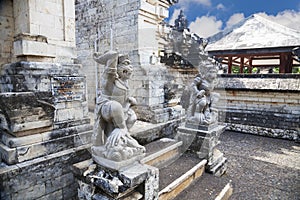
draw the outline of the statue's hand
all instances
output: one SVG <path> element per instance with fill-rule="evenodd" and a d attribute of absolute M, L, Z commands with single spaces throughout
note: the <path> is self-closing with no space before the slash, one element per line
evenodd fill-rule
<path fill-rule="evenodd" d="M 108 138 L 106 143 L 107 147 L 109 147 L 118 146 L 122 138 L 125 138 L 126 134 L 127 136 L 127 131 L 125 130 L 116 128 L 111 134 Z"/>
<path fill-rule="evenodd" d="M 197 93 L 197 97 L 200 98 L 204 96 L 205 94 L 205 90 L 201 90 Z"/>
<path fill-rule="evenodd" d="M 128 100 L 131 105 L 132 106 L 137 105 L 137 102 L 135 98 L 133 97 L 128 97 Z"/>

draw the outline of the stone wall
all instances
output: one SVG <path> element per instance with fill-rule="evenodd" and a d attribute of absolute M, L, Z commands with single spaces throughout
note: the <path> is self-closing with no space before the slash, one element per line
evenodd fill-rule
<path fill-rule="evenodd" d="M 4 0 L 0 2 L 0 127 L 0 199 L 74 199 L 77 195 L 76 186 L 70 166 L 74 163 L 90 158 L 89 148 L 91 143 L 92 127 L 88 114 L 86 86 L 86 77 L 78 72 L 82 65 L 73 63 L 76 56 L 75 43 L 75 5 L 74 0 L 45 0 L 23 1 Z"/>
<path fill-rule="evenodd" d="M 14 42 L 13 47 L 14 55 L 17 57 L 18 61 L 34 61 L 68 63 L 73 63 L 73 59 L 76 57 L 75 46 L 75 17 L 74 0 L 57 1 L 49 0 L 39 0 L 35 1 L 13 1 L 13 14 L 15 22 L 14 31 Z"/>
<path fill-rule="evenodd" d="M 137 48 L 136 38 L 137 28 L 137 17 L 139 4 L 139 0 L 129 1 L 112 1 L 78 0 L 75 2 L 76 14 L 76 42 L 78 58 L 78 62 L 84 66 L 82 70 L 87 77 L 87 90 L 89 98 L 89 108 L 93 110 L 95 102 L 97 81 L 100 77 L 100 73 L 101 69 L 93 59 L 92 55 L 95 51 L 104 52 L 113 47 L 113 49 L 118 48 L 119 51 L 128 53 L 129 51 Z M 97 68 L 100 70 L 96 75 Z"/>
<path fill-rule="evenodd" d="M 112 49 L 124 54 L 129 54 L 134 69 L 133 80 L 130 84 L 132 89 L 132 94 L 135 95 L 137 90 L 142 90 L 147 92 L 141 97 L 145 99 L 154 92 L 151 89 L 152 83 L 152 79 L 146 80 L 147 77 L 155 75 L 157 71 L 165 71 L 166 67 L 161 67 L 159 63 L 155 63 L 155 65 L 150 65 L 150 58 L 154 53 L 157 58 L 159 49 L 163 44 L 159 36 L 160 23 L 164 18 L 168 17 L 168 9 L 171 3 L 166 0 L 155 0 L 151 1 L 145 0 L 134 0 L 128 1 L 118 0 L 114 1 L 108 0 L 97 1 L 93 0 L 75 0 L 76 16 L 76 41 L 78 58 L 78 62 L 85 66 L 82 70 L 88 77 L 87 81 L 89 100 L 89 109 L 94 110 L 96 92 L 96 88 L 100 88 L 99 80 L 104 66 L 98 66 L 92 57 L 94 51 L 103 52 Z M 147 101 L 145 105 L 154 104 L 157 102 L 164 102 L 157 94 L 154 98 Z M 163 88 L 155 88 L 155 92 L 160 92 L 161 96 Z M 137 95 L 138 99 L 141 96 Z M 140 103 L 145 103 L 145 100 Z"/>
<path fill-rule="evenodd" d="M 222 94 L 225 107 L 220 108 L 221 114 L 224 118 L 229 130 L 239 131 L 247 133 L 295 140 L 299 140 L 300 132 L 300 79 L 300 75 L 282 74 L 275 75 L 269 74 L 255 74 L 251 75 L 224 75 L 220 76 L 219 89 L 226 89 L 219 92 Z"/>
<path fill-rule="evenodd" d="M 81 147 L 67 150 L 18 164 L 10 166 L 0 163 L 0 199 L 7 200 L 40 199 L 38 200 L 55 199 L 77 199 L 77 191 L 78 185 L 74 178 L 71 168 L 73 164 L 90 158 L 90 153 L 85 149 L 90 146 L 83 146 Z"/>
<path fill-rule="evenodd" d="M 11 0 L 1 0 L 0 3 L 0 70 L 2 66 L 2 65 L 8 63 L 12 61 L 12 57 L 14 30 L 13 6 L 13 1 Z"/>

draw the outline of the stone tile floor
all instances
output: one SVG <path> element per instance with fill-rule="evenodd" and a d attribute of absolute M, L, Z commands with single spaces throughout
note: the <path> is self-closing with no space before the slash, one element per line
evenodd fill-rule
<path fill-rule="evenodd" d="M 230 132 L 226 131 L 220 138 L 221 142 L 219 149 L 223 152 L 228 159 L 228 169 L 225 176 L 232 180 L 234 191 L 231 199 L 266 199 L 295 200 L 300 199 L 300 144 L 293 141 L 277 139 L 234 132 Z"/>
<path fill-rule="evenodd" d="M 233 193 L 230 199 L 235 200 L 300 200 L 300 144 L 293 141 L 258 136 L 236 132 L 232 132 L 226 131 L 221 135 L 219 148 L 225 155 L 228 159 L 228 168 L 226 174 L 217 179 L 211 175 L 206 174 L 198 180 L 184 192 L 178 196 L 175 200 L 202 200 L 214 199 L 216 194 L 216 190 L 220 193 L 221 187 L 225 187 L 225 183 L 231 180 L 233 187 Z M 206 193 L 212 193 L 208 196 Z"/>

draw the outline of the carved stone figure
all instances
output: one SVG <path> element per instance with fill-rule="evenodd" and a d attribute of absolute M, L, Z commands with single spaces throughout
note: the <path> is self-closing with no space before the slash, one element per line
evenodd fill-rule
<path fill-rule="evenodd" d="M 208 65 L 205 75 L 198 74 L 195 78 L 193 82 L 190 87 L 189 96 L 189 103 L 187 113 L 187 118 L 188 122 L 196 123 L 202 125 L 209 125 L 217 122 L 218 113 L 216 108 L 214 107 L 219 98 L 219 94 L 212 91 L 216 84 L 217 72 L 217 68 L 213 65 Z"/>
<path fill-rule="evenodd" d="M 179 16 L 178 14 L 178 18 L 175 21 L 175 28 L 176 30 L 181 32 L 185 30 L 183 29 L 188 29 L 188 22 L 184 14 L 183 15 L 183 11 L 181 9 Z"/>
<path fill-rule="evenodd" d="M 99 63 L 105 65 L 105 68 L 102 77 L 102 86 L 101 93 L 97 99 L 95 112 L 96 116 L 94 131 L 94 143 L 92 149 L 92 156 L 97 163 L 102 158 L 118 162 L 130 159 L 139 155 L 143 155 L 145 151 L 144 147 L 138 144 L 136 140 L 130 136 L 129 131 L 137 119 L 135 113 L 130 107 L 136 104 L 135 98 L 129 96 L 129 91 L 128 81 L 132 74 L 133 69 L 127 56 L 121 55 L 117 52 L 113 51 L 108 51 L 102 55 L 98 53 L 94 53 L 94 60 Z"/>

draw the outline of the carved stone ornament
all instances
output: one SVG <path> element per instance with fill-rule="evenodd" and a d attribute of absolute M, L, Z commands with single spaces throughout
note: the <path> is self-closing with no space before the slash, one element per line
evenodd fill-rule
<path fill-rule="evenodd" d="M 205 74 L 203 75 L 199 73 L 194 79 L 190 86 L 184 95 L 188 103 L 185 103 L 185 108 L 187 108 L 187 123 L 198 125 L 202 125 L 207 126 L 218 122 L 218 111 L 215 106 L 219 99 L 220 95 L 217 93 L 213 92 L 217 79 L 217 67 L 213 64 L 208 64 L 206 67 Z"/>
<path fill-rule="evenodd" d="M 118 169 L 121 167 L 128 165 L 144 156 L 145 152 L 145 147 L 141 146 L 134 138 L 129 135 L 129 130 L 134 124 L 137 119 L 135 112 L 130 107 L 136 104 L 135 98 L 129 96 L 130 92 L 128 82 L 132 74 L 133 70 L 131 63 L 127 56 L 121 55 L 117 52 L 113 51 L 109 51 L 103 54 L 94 53 L 94 60 L 99 63 L 106 66 L 102 75 L 101 92 L 97 99 L 95 111 L 96 118 L 93 137 L 92 155 L 95 162 L 110 168 Z"/>

